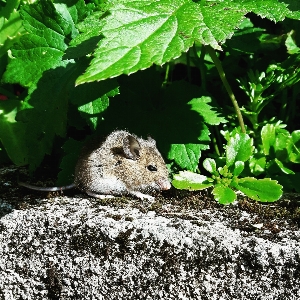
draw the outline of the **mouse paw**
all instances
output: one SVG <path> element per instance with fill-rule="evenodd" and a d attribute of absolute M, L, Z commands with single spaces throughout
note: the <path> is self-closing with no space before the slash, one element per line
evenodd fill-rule
<path fill-rule="evenodd" d="M 141 200 L 145 200 L 146 199 L 150 201 L 154 201 L 155 199 L 156 198 L 147 194 L 144 194 L 140 192 L 135 191 L 131 191 L 133 192 L 129 192 L 133 195 L 141 199 Z"/>
<path fill-rule="evenodd" d="M 102 199 L 107 199 L 116 198 L 112 195 L 107 195 L 97 194 L 92 192 L 86 191 L 86 194 L 95 198 Z"/>

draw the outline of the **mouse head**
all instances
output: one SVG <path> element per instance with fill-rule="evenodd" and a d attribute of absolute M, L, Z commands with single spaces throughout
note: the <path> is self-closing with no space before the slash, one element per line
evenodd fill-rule
<path fill-rule="evenodd" d="M 124 180 L 130 187 L 140 191 L 162 190 L 166 190 L 170 188 L 170 183 L 168 179 L 168 170 L 162 157 L 156 146 L 156 141 L 148 136 L 147 140 L 140 138 L 138 138 L 132 135 L 128 135 L 123 138 L 123 152 L 125 156 L 125 160 L 120 167 L 122 169 L 124 166 L 127 171 L 127 178 Z"/>

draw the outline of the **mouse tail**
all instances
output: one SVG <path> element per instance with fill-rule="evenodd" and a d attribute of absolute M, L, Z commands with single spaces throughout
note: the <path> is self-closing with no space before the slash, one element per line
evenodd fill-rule
<path fill-rule="evenodd" d="M 71 189 L 75 187 L 75 184 L 73 183 L 69 185 L 58 187 L 41 187 L 29 184 L 30 183 L 22 182 L 18 182 L 18 185 L 25 187 L 29 189 L 40 191 L 45 191 L 50 192 L 55 191 L 59 191 Z"/>

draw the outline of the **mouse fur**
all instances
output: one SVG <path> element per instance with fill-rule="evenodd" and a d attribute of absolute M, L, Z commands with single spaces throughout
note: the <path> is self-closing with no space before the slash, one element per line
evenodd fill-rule
<path fill-rule="evenodd" d="M 169 173 L 164 161 L 156 146 L 155 140 L 149 137 L 146 139 L 141 138 L 124 130 L 117 130 L 110 133 L 103 142 L 93 143 L 85 145 L 75 167 L 75 177 L 74 184 L 63 187 L 52 187 L 56 190 L 62 190 L 76 186 L 77 188 L 94 197 L 101 198 L 126 195 L 132 195 L 142 199 L 155 199 L 150 195 L 155 191 L 170 190 L 171 185 L 168 177 Z M 30 185 L 26 183 L 19 184 L 29 188 L 35 187 L 35 189 L 42 191 L 51 191 L 51 188 L 41 188 Z"/>

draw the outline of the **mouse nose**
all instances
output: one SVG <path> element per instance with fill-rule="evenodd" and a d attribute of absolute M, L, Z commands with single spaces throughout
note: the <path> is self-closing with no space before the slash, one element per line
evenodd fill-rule
<path fill-rule="evenodd" d="M 160 187 L 161 190 L 167 190 L 171 188 L 171 184 L 169 180 L 165 178 L 160 178 L 157 182 L 157 183 Z"/>

